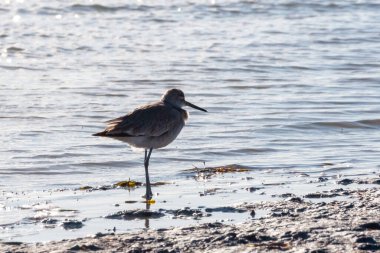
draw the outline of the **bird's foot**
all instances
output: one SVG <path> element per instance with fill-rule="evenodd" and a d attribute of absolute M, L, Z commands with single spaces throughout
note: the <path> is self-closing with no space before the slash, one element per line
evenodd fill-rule
<path fill-rule="evenodd" d="M 154 204 L 156 202 L 154 201 L 156 200 L 152 199 L 153 195 L 152 193 L 148 193 L 143 196 L 141 197 L 145 198 L 146 202 L 146 203 L 150 204 Z"/>

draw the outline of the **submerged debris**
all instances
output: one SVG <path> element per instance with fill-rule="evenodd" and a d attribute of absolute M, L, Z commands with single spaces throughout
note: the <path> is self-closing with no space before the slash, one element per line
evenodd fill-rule
<path fill-rule="evenodd" d="M 241 209 L 233 207 L 228 207 L 228 206 L 226 207 L 222 207 L 210 208 L 206 208 L 205 211 L 209 213 L 215 212 L 232 213 L 243 213 L 248 211 L 245 209 Z"/>
<path fill-rule="evenodd" d="M 105 216 L 105 218 L 110 219 L 122 219 L 126 220 L 143 219 L 150 218 L 154 219 L 156 218 L 160 218 L 164 216 L 164 213 L 163 213 L 159 211 L 154 211 L 143 209 L 138 209 L 134 210 L 127 210 L 116 212 L 116 213 Z"/>
<path fill-rule="evenodd" d="M 88 190 L 90 190 L 94 188 L 90 186 L 82 186 L 84 187 L 80 187 L 79 190 L 83 191 Z"/>
<path fill-rule="evenodd" d="M 231 164 L 231 165 L 212 167 L 208 167 L 202 168 L 194 167 L 193 169 L 185 170 L 185 172 L 196 173 L 195 179 L 198 180 L 207 179 L 218 174 L 231 173 L 248 172 L 252 170 L 252 168 L 251 167 L 243 166 L 235 164 Z"/>
<path fill-rule="evenodd" d="M 188 207 L 186 207 L 182 209 L 170 210 L 160 209 L 161 211 L 165 211 L 166 213 L 174 215 L 174 218 L 184 218 L 189 217 L 198 218 L 206 216 L 208 216 L 208 215 L 203 213 L 200 209 L 192 209 Z"/>

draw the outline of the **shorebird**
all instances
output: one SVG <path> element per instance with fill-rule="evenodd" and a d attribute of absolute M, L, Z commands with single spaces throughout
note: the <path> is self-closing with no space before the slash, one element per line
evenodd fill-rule
<path fill-rule="evenodd" d="M 138 148 L 145 148 L 145 153 L 144 162 L 146 182 L 146 192 L 145 197 L 148 204 L 151 200 L 153 195 L 151 188 L 148 169 L 150 157 L 153 149 L 158 149 L 166 146 L 176 139 L 185 124 L 185 122 L 188 118 L 188 112 L 181 107 L 188 106 L 206 112 L 208 111 L 195 105 L 185 100 L 184 93 L 178 89 L 171 89 L 166 91 L 158 102 L 147 104 L 137 108 L 124 116 L 107 121 L 107 125 L 104 131 L 92 135 L 101 136 L 114 138 L 127 143 L 131 146 Z"/>

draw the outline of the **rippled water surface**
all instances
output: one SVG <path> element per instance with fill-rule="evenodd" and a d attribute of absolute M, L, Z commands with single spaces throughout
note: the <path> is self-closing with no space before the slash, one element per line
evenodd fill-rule
<path fill-rule="evenodd" d="M 278 174 L 291 177 L 295 173 L 308 173 L 312 175 L 367 175 L 379 172 L 380 131 L 380 5 L 378 1 L 259 0 L 255 1 L 116 1 L 1 1 L 0 6 L 0 153 L 0 186 L 3 201 L 8 191 L 27 192 L 107 184 L 129 178 L 139 181 L 144 180 L 143 153 L 132 152 L 123 142 L 90 136 L 104 127 L 104 121 L 123 115 L 141 104 L 157 100 L 166 89 L 176 87 L 184 90 L 187 100 L 207 109 L 207 114 L 189 109 L 191 116 L 186 126 L 176 141 L 169 146 L 152 154 L 150 172 L 153 181 L 186 180 L 182 170 L 194 167 L 240 164 L 253 168 L 252 174 L 261 183 Z"/>

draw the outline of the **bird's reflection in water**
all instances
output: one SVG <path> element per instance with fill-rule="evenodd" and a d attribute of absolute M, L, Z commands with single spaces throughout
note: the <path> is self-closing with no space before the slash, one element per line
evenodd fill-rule
<path fill-rule="evenodd" d="M 145 229 L 149 229 L 150 227 L 150 220 L 148 216 L 149 215 L 146 215 L 145 220 Z M 146 204 L 146 210 L 147 212 L 150 211 L 150 207 L 151 205 L 148 201 Z"/>

